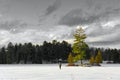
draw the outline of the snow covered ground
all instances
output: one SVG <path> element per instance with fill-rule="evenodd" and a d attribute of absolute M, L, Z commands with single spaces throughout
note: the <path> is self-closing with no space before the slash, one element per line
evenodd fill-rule
<path fill-rule="evenodd" d="M 20 65 L 0 65 L 0 80 L 120 80 L 120 64 L 104 64 L 100 67 L 68 67 L 65 65 L 63 65 L 61 70 L 59 69 L 58 64 L 50 64 L 34 65 L 22 65 L 18 64 Z"/>

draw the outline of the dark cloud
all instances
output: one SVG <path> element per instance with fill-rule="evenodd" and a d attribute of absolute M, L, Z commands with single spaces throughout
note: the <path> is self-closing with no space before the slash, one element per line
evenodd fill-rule
<path fill-rule="evenodd" d="M 107 27 L 109 28 L 107 29 L 103 29 L 103 27 L 100 31 L 100 27 L 98 30 L 97 28 L 93 30 L 93 32 L 89 34 L 91 35 L 87 35 L 93 40 L 95 41 L 88 41 L 87 43 L 91 45 L 98 46 L 111 45 L 116 45 L 120 43 L 120 36 L 119 38 L 120 32 L 119 33 L 120 29 L 120 24 L 117 25 L 112 28 Z M 97 41 L 97 38 L 100 38 L 100 40 L 98 39 Z M 96 31 L 96 32 L 95 33 L 95 31 Z"/>
<path fill-rule="evenodd" d="M 106 45 L 104 46 L 109 45 L 116 45 L 120 43 L 120 38 L 118 37 L 115 37 L 117 38 L 113 37 L 114 38 L 116 39 L 112 39 L 112 38 L 111 36 L 111 40 L 107 40 L 105 41 L 106 40 L 100 41 L 88 42 L 87 43 L 91 45 L 91 44 L 97 46 L 103 46 Z M 120 34 L 118 35 L 119 37 Z"/>
<path fill-rule="evenodd" d="M 119 29 L 120 31 L 120 27 L 116 27 L 120 25 L 117 25 L 112 28 L 109 27 L 111 26 L 106 26 L 103 28 L 102 26 L 97 25 L 93 27 L 88 27 L 90 28 L 86 29 L 87 34 L 88 32 L 87 36 L 92 37 L 97 37 L 98 36 L 111 34 L 117 32 Z M 109 28 L 104 28 L 106 27 L 107 27 Z M 90 29 L 91 28 L 93 29 Z"/>
<path fill-rule="evenodd" d="M 21 30 L 27 27 L 27 24 L 22 22 L 18 20 L 14 20 L 10 21 L 1 21 L 0 24 L 0 29 L 2 30 L 6 30 L 11 32 L 12 33 L 17 33 Z"/>
<path fill-rule="evenodd" d="M 94 15 L 90 15 L 86 12 L 80 9 L 76 9 L 74 10 L 73 10 L 68 13 L 64 16 L 63 16 L 59 22 L 60 25 L 65 25 L 72 26 L 82 24 L 87 24 L 92 23 L 100 17 L 95 15 L 93 16 Z"/>
<path fill-rule="evenodd" d="M 107 21 L 111 19 L 112 18 L 120 16 L 120 8 L 116 8 L 118 9 L 112 9 L 108 10 L 110 9 L 107 10 L 107 9 L 100 14 L 96 15 L 99 16 L 100 21 L 102 21 L 106 20 Z"/>
<path fill-rule="evenodd" d="M 113 33 L 119 32 L 120 28 L 120 24 L 118 21 L 117 24 L 115 20 L 119 21 L 119 17 L 120 13 L 119 15 L 120 11 L 120 8 L 116 9 L 110 10 L 100 14 L 99 17 L 99 19 L 93 23 L 97 23 L 98 24 L 91 26 L 90 24 L 89 27 L 85 30 L 89 33 L 88 36 L 90 37 L 94 37 L 103 35 L 107 35 Z M 105 26 L 104 25 L 104 24 L 110 24 Z"/>
<path fill-rule="evenodd" d="M 41 22 L 47 19 L 47 16 L 51 15 L 51 14 L 57 10 L 58 10 L 61 5 L 61 0 L 57 0 L 51 5 L 50 5 L 46 8 L 45 13 L 42 14 L 44 15 L 40 15 L 39 18 L 39 22 Z M 40 24 L 41 26 L 41 23 Z"/>
<path fill-rule="evenodd" d="M 0 12 L 3 13 L 7 13 L 10 8 L 9 2 L 12 0 L 0 0 Z"/>
<path fill-rule="evenodd" d="M 59 8 L 61 4 L 61 0 L 56 0 L 52 5 L 48 6 L 48 8 L 46 10 L 45 16 L 49 15 L 55 11 Z"/>
<path fill-rule="evenodd" d="M 112 18 L 119 15 L 120 11 L 120 8 L 116 9 L 108 10 L 106 10 L 100 13 L 96 13 L 98 12 L 94 13 L 94 10 L 92 14 L 88 12 L 81 9 L 76 9 L 69 12 L 61 18 L 59 22 L 57 23 L 61 25 L 66 25 L 70 26 L 79 25 L 89 24 L 102 22 L 103 21 L 107 21 Z"/>
<path fill-rule="evenodd" d="M 93 6 L 95 1 L 91 0 L 85 0 L 85 2 L 89 9 Z"/>
<path fill-rule="evenodd" d="M 76 29 L 75 26 L 78 25 L 82 25 L 84 26 L 87 37 L 86 42 L 87 40 L 88 44 L 99 45 L 113 45 L 120 44 L 120 37 L 119 39 L 120 31 L 120 24 L 116 23 L 112 27 L 109 25 L 104 26 L 104 24 L 106 24 L 111 21 L 117 20 L 118 22 L 120 19 L 120 9 L 119 2 L 116 0 L 62 0 L 63 2 L 62 7 L 61 4 L 61 0 L 52 0 L 55 1 L 51 4 L 47 3 L 50 1 L 46 0 L 38 2 L 38 0 L 33 1 L 31 0 L 26 2 L 22 1 L 20 2 L 12 0 L 13 1 L 9 0 L 0 0 L 0 13 L 3 17 L 4 19 L 4 16 L 14 19 L 14 18 L 27 20 L 27 22 L 31 22 L 34 21 L 33 24 L 27 24 L 18 20 L 13 20 L 3 21 L 1 22 L 0 20 L 0 29 L 1 43 L 4 43 L 4 45 L 7 41 L 24 42 L 30 41 L 34 43 L 38 43 L 43 41 L 46 40 L 51 40 L 55 39 L 60 40 L 67 40 L 72 42 L 74 31 Z M 41 13 L 41 16 L 39 17 L 39 23 L 42 25 L 37 25 L 34 20 L 37 20 L 38 18 L 35 17 L 40 13 Z M 8 10 L 6 9 L 10 9 L 7 11 L 9 12 L 4 15 L 3 11 L 4 12 Z M 34 8 L 30 6 L 32 5 L 30 4 L 34 5 Z M 46 5 L 46 7 L 44 11 L 43 10 Z M 18 6 L 14 4 L 19 4 Z M 21 6 L 26 7 L 22 9 L 23 8 Z M 27 13 L 32 13 L 30 14 L 25 14 Z M 23 10 L 24 11 L 26 12 L 24 14 Z M 9 2 L 7 1 L 10 1 L 10 4 Z M 20 4 L 22 3 L 23 5 Z M 22 11 L 23 13 L 21 14 Z"/>
<path fill-rule="evenodd" d="M 120 43 L 120 40 L 119 42 L 111 41 L 100 41 L 96 42 L 86 42 L 90 45 L 99 46 L 103 46 L 106 45 L 104 46 L 109 45 L 115 45 L 119 43 Z"/>

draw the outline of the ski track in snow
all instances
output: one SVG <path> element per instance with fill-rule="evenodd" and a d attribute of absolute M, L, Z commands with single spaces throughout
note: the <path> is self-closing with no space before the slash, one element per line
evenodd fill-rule
<path fill-rule="evenodd" d="M 21 65 L 0 65 L 0 80 L 120 80 L 120 64 L 105 64 L 100 67 L 71 67 L 67 67 L 65 64 L 63 65 L 61 70 L 59 69 L 58 64 L 50 64 L 28 65 L 23 65 L 19 64 Z"/>

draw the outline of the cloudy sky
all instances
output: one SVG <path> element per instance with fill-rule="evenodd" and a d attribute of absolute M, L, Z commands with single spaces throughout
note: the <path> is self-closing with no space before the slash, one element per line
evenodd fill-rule
<path fill-rule="evenodd" d="M 120 48 L 120 36 L 119 38 L 120 32 L 120 0 L 0 0 L 0 46 L 6 45 L 8 42 L 19 43 L 31 42 L 35 43 L 40 44 L 44 41 L 50 41 L 56 39 L 60 41 L 65 40 L 71 43 L 73 42 L 73 34 L 77 26 L 82 26 L 85 30 L 86 35 L 87 33 L 87 37 L 86 42 L 90 45 L 88 46 L 105 47 L 116 48 Z"/>

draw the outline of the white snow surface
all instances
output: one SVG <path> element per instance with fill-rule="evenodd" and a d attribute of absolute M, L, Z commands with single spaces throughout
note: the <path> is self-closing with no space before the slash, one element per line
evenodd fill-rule
<path fill-rule="evenodd" d="M 98 67 L 97 66 L 91 67 L 69 67 L 65 65 L 67 64 L 62 65 L 62 69 L 60 70 L 58 66 L 58 64 L 40 64 L 36 65 L 35 63 L 35 65 L 31 64 L 32 65 L 28 64 L 30 65 L 17 64 L 19 65 L 0 65 L 0 80 L 120 80 L 120 64 L 102 64 L 102 66 Z"/>

